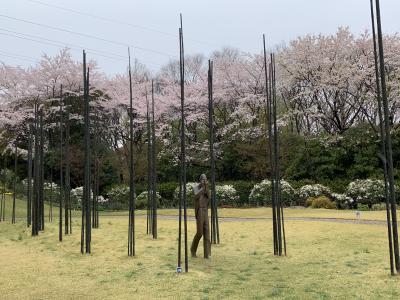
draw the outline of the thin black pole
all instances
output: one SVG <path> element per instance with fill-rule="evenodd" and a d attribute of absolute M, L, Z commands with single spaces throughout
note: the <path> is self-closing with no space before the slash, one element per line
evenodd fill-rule
<path fill-rule="evenodd" d="M 184 87 L 185 79 L 184 49 L 183 35 L 182 14 L 180 14 L 180 50 L 180 72 L 181 100 L 181 152 L 182 174 L 182 196 L 183 204 L 184 224 L 184 228 L 185 262 L 185 272 L 188 272 L 188 252 L 187 229 L 187 202 L 186 179 L 186 151 L 185 138 L 186 140 L 185 131 L 185 101 L 185 91 Z"/>
<path fill-rule="evenodd" d="M 62 212 L 63 206 L 63 185 L 64 179 L 63 175 L 64 173 L 63 171 L 64 167 L 63 146 L 63 88 L 61 84 L 60 93 L 60 124 L 59 128 L 60 132 L 60 176 L 59 207 L 59 241 L 61 242 L 63 238 L 63 210 Z"/>
<path fill-rule="evenodd" d="M 39 117 L 40 135 L 40 139 L 39 158 L 40 162 L 39 167 L 39 186 L 40 212 L 40 230 L 43 231 L 45 226 L 44 205 L 44 140 L 43 119 L 43 113 L 42 108 L 39 112 Z"/>
<path fill-rule="evenodd" d="M 134 137 L 133 124 L 133 104 L 132 85 L 131 62 L 130 55 L 130 51 L 128 47 L 129 68 L 128 72 L 129 74 L 129 90 L 130 94 L 129 119 L 130 120 L 129 125 L 129 143 L 130 147 L 129 152 L 129 165 L 130 181 L 129 179 L 130 184 L 129 203 L 129 222 L 128 245 L 128 256 L 135 256 L 135 181 L 134 164 L 133 141 Z"/>
<path fill-rule="evenodd" d="M 85 154 L 85 159 L 87 158 L 86 147 L 86 86 L 87 82 L 86 67 L 86 54 L 84 50 L 83 51 L 83 91 L 84 113 L 84 134 Z M 86 209 L 86 187 L 84 187 L 83 190 L 83 196 L 81 200 L 81 208 L 82 212 L 81 221 L 81 254 L 85 253 L 84 252 L 85 246 L 84 248 L 85 240 L 85 227 L 86 221 L 85 223 Z M 86 160 L 85 162 L 85 185 L 86 183 Z"/>
<path fill-rule="evenodd" d="M 71 222 L 71 213 L 70 182 L 70 155 L 69 151 L 70 133 L 70 109 L 68 101 L 65 105 L 65 148 L 65 182 L 64 186 L 65 200 L 65 234 L 67 235 L 72 233 L 71 230 L 72 226 Z M 69 98 L 65 98 L 65 100 L 69 100 Z"/>
<path fill-rule="evenodd" d="M 50 168 L 50 187 L 49 212 L 49 222 L 52 222 L 53 220 L 53 166 L 51 163 Z M 52 139 L 52 132 L 53 131 L 49 130 L 49 147 L 51 150 L 53 146 Z"/>
<path fill-rule="evenodd" d="M 396 200 L 394 180 L 393 158 L 392 147 L 392 143 L 390 131 L 391 127 L 389 119 L 390 119 L 390 115 L 388 102 L 386 85 L 385 64 L 384 59 L 383 38 L 381 22 L 380 5 L 379 0 L 376 0 L 377 31 L 379 52 L 380 72 L 381 79 L 382 97 L 385 131 L 385 141 L 387 157 L 388 179 L 392 218 L 393 242 L 394 249 L 395 267 L 397 272 L 400 272 L 400 262 L 399 249 L 398 236 Z"/>
<path fill-rule="evenodd" d="M 209 60 L 208 81 L 208 93 L 209 101 L 208 105 L 209 115 L 209 136 L 210 156 L 211 178 L 211 226 L 211 232 L 212 230 L 211 238 L 213 244 L 219 244 L 219 234 L 218 211 L 218 207 L 216 199 L 216 183 L 215 162 L 214 139 L 214 120 L 213 97 L 213 62 Z"/>
<path fill-rule="evenodd" d="M 216 236 L 214 208 L 215 202 L 215 180 L 214 173 L 215 169 L 213 169 L 214 165 L 213 164 L 213 146 L 212 125 L 213 127 L 212 120 L 212 111 L 211 88 L 211 62 L 212 61 L 208 60 L 208 110 L 209 140 L 210 161 L 211 183 L 211 243 L 214 244 L 216 243 Z"/>
<path fill-rule="evenodd" d="M 270 166 L 271 182 L 272 213 L 273 227 L 273 237 L 274 255 L 277 255 L 278 251 L 277 243 L 276 238 L 277 234 L 276 213 L 275 193 L 274 176 L 273 177 L 274 171 L 274 163 L 272 145 L 273 140 L 272 135 L 272 113 L 271 96 L 272 92 L 271 85 L 271 69 L 272 68 L 268 69 L 267 64 L 267 59 L 266 46 L 265 35 L 263 35 L 263 46 L 265 81 L 267 112 L 267 119 L 268 141 L 268 153 Z"/>
<path fill-rule="evenodd" d="M 374 53 L 375 75 L 376 83 L 376 93 L 378 105 L 379 124 L 381 143 L 381 148 L 382 160 L 384 175 L 385 198 L 386 202 L 386 207 L 387 225 L 388 233 L 389 255 L 391 274 L 394 275 L 395 273 L 394 269 L 393 246 L 392 238 L 391 221 L 390 209 L 389 194 L 388 180 L 387 167 L 387 156 L 385 144 L 385 135 L 383 122 L 382 106 L 381 91 L 379 79 L 378 52 L 377 51 L 376 37 L 375 18 L 374 13 L 373 0 L 370 0 L 371 17 L 372 29 L 373 45 Z"/>
<path fill-rule="evenodd" d="M 84 188 L 85 192 L 85 234 L 86 232 L 85 241 L 85 252 L 89 254 L 91 251 L 91 201 L 91 184 L 90 176 L 91 178 L 90 169 L 90 122 L 89 91 L 89 87 L 90 77 L 89 68 L 87 68 L 85 85 L 86 89 L 84 105 L 84 112 L 85 134 L 85 167 L 84 178 L 85 184 Z"/>
<path fill-rule="evenodd" d="M 33 192 L 32 215 L 32 236 L 37 236 L 39 231 L 39 221 L 38 223 L 39 215 L 38 211 L 39 209 L 39 200 L 38 189 L 39 159 L 38 155 L 39 149 L 39 137 L 38 132 L 39 128 L 38 121 L 38 105 L 36 100 L 34 105 L 35 117 L 34 136 L 35 134 L 34 141 L 34 171 L 33 188 Z"/>
<path fill-rule="evenodd" d="M 188 254 L 187 231 L 187 210 L 186 187 L 186 170 L 185 137 L 185 124 L 184 101 L 184 83 L 185 79 L 184 74 L 185 67 L 184 66 L 184 54 L 183 33 L 182 18 L 182 14 L 180 14 L 179 42 L 180 46 L 180 77 L 181 99 L 181 111 L 180 134 L 180 142 L 181 146 L 180 157 L 180 169 L 179 206 L 179 212 L 178 255 L 178 263 L 177 272 L 181 272 L 181 249 L 182 239 L 181 235 L 182 227 L 181 229 L 182 217 L 182 205 L 183 207 L 184 226 L 185 264 L 185 272 L 188 272 Z"/>
<path fill-rule="evenodd" d="M 29 125 L 28 138 L 28 175 L 27 196 L 27 226 L 28 228 L 31 224 L 31 217 L 32 209 L 31 211 L 32 205 L 32 130 L 31 125 Z"/>
<path fill-rule="evenodd" d="M 15 216 L 16 208 L 16 194 L 17 168 L 17 137 L 14 143 L 14 172 L 13 191 L 13 197 L 12 216 L 12 224 L 15 224 L 16 220 Z"/>
<path fill-rule="evenodd" d="M 157 181 L 156 174 L 156 149 L 155 126 L 155 118 L 154 95 L 154 82 L 152 79 L 152 120 L 151 124 L 152 144 L 152 151 L 151 155 L 152 165 L 151 164 L 152 169 L 151 174 L 152 172 L 152 234 L 154 239 L 157 239 L 157 198 L 156 179 Z"/>
<path fill-rule="evenodd" d="M 92 228 L 98 228 L 98 202 L 99 188 L 98 159 L 99 161 L 98 152 L 98 134 L 99 136 L 98 127 L 98 115 L 96 110 L 95 117 L 94 131 L 93 142 L 94 157 L 93 160 L 93 191 L 92 212 Z"/>
<path fill-rule="evenodd" d="M 278 229 L 278 245 L 279 255 L 282 256 L 282 243 L 284 239 L 284 248 L 286 244 L 284 227 L 283 222 L 283 205 L 281 199 L 281 180 L 280 175 L 279 142 L 279 135 L 277 123 L 277 111 L 276 88 L 276 69 L 275 56 L 273 53 L 272 58 L 272 68 L 273 98 L 274 130 L 274 140 L 275 156 L 274 154 L 275 162 L 275 173 L 276 195 L 277 202 L 278 208 L 277 206 Z M 286 254 L 286 247 L 285 252 Z"/>
<path fill-rule="evenodd" d="M 151 187 L 152 177 L 151 179 L 152 174 L 152 170 L 151 163 L 152 163 L 151 156 L 151 151 L 152 147 L 151 142 L 151 129 L 149 110 L 149 101 L 147 93 L 147 87 L 146 90 L 146 105 L 147 111 L 146 109 L 147 129 L 147 231 L 146 229 L 147 234 L 151 234 L 152 232 L 152 228 L 151 224 L 153 223 L 152 220 L 151 198 Z"/>

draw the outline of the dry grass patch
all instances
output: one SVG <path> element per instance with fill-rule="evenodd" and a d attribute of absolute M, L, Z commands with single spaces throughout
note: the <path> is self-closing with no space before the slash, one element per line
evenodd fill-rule
<path fill-rule="evenodd" d="M 269 297 L 291 299 L 361 299 L 380 298 L 395 299 L 400 297 L 399 279 L 389 277 L 385 226 L 290 221 L 286 223 L 288 250 L 288 257 L 277 258 L 272 255 L 271 221 L 243 222 L 221 222 L 221 244 L 213 247 L 211 260 L 203 260 L 201 245 L 196 259 L 190 259 L 190 273 L 178 275 L 174 272 L 177 264 L 177 221 L 159 219 L 159 240 L 153 240 L 145 234 L 146 219 L 142 218 L 137 219 L 136 258 L 127 257 L 127 218 L 103 216 L 100 221 L 100 229 L 93 230 L 93 253 L 89 255 L 80 255 L 80 222 L 78 218 L 74 220 L 73 235 L 66 237 L 62 243 L 58 242 L 57 224 L 48 225 L 45 232 L 32 239 L 22 220 L 13 226 L 8 222 L 0 224 L 0 263 L 2 274 L 0 282 L 0 293 L 3 299 L 134 299 L 165 298 L 174 299 L 264 299 Z M 194 232 L 195 223 L 189 222 L 189 245 Z"/>

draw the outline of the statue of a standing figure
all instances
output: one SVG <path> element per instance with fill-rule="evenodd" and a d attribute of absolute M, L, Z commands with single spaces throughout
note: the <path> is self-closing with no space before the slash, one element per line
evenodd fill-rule
<path fill-rule="evenodd" d="M 197 231 L 192 243 L 191 248 L 191 253 L 192 257 L 197 257 L 196 254 L 197 248 L 201 237 L 203 237 L 204 253 L 204 258 L 208 258 L 211 254 L 211 245 L 209 229 L 208 212 L 208 205 L 210 197 L 210 192 L 208 188 L 208 183 L 206 175 L 202 174 L 200 177 L 200 183 L 194 186 L 194 195 L 195 193 L 194 202 L 196 222 Z"/>

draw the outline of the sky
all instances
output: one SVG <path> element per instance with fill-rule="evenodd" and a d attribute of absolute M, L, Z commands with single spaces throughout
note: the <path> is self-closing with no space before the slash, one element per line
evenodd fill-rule
<path fill-rule="evenodd" d="M 334 34 L 340 26 L 348 26 L 353 33 L 358 34 L 370 29 L 370 15 L 369 0 L 195 0 L 22 0 L 1 0 L 0 23 L 0 60 L 10 65 L 20 65 L 25 67 L 35 64 L 43 54 L 54 55 L 63 47 L 70 46 L 73 57 L 81 61 L 82 49 L 87 49 L 88 57 L 97 60 L 100 69 L 110 75 L 125 72 L 127 63 L 127 46 L 131 47 L 132 55 L 155 73 L 165 64 L 179 56 L 178 30 L 179 26 L 179 14 L 183 13 L 183 26 L 186 55 L 201 53 L 207 57 L 214 51 L 227 46 L 234 47 L 246 52 L 259 53 L 262 48 L 262 33 L 266 34 L 269 49 L 287 43 L 299 36 L 307 34 Z M 382 24 L 384 33 L 395 33 L 400 31 L 400 0 L 381 0 Z"/>

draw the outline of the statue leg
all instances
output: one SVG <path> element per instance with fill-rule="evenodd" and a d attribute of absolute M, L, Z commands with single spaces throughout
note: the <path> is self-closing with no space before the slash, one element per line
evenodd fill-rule
<path fill-rule="evenodd" d="M 211 243 L 210 238 L 209 225 L 208 216 L 207 213 L 204 217 L 203 228 L 203 240 L 204 254 L 204 258 L 209 258 L 209 257 L 211 254 Z"/>
<path fill-rule="evenodd" d="M 199 210 L 196 220 L 196 226 L 197 230 L 192 242 L 191 249 L 190 248 L 192 257 L 196 257 L 197 248 L 200 240 L 203 234 L 202 218 L 202 214 L 201 210 Z"/>

